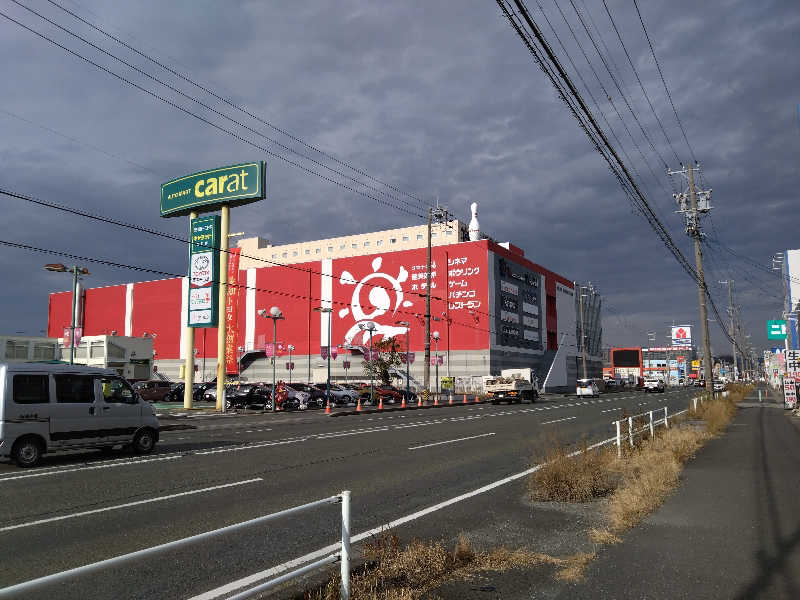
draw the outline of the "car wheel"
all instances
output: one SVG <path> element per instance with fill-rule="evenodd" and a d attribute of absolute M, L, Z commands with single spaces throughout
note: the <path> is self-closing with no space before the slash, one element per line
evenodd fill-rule
<path fill-rule="evenodd" d="M 132 445 L 134 452 L 138 454 L 147 454 L 153 451 L 157 439 L 156 432 L 150 428 L 145 428 L 137 432 L 133 440 Z"/>
<path fill-rule="evenodd" d="M 31 437 L 27 437 L 19 440 L 15 443 L 11 453 L 13 459 L 18 466 L 22 468 L 28 468 L 33 467 L 38 464 L 43 453 L 43 447 L 41 442 L 35 438 Z"/>
<path fill-rule="evenodd" d="M 348 405 L 351 401 L 351 397 L 347 395 L 341 397 L 341 400 L 344 405 Z"/>

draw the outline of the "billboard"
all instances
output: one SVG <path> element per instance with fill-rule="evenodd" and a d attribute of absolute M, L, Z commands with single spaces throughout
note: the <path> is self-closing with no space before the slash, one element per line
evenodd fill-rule
<path fill-rule="evenodd" d="M 160 213 L 162 217 L 170 217 L 186 215 L 193 211 L 200 212 L 210 212 L 218 209 L 223 205 L 236 206 L 260 200 L 265 197 L 265 179 L 266 167 L 264 162 L 254 162 L 228 166 L 200 172 L 178 178 L 162 184 L 161 193 Z"/>
<path fill-rule="evenodd" d="M 189 275 L 188 327 L 216 327 L 218 316 L 218 274 L 220 223 L 220 216 L 209 216 L 196 218 L 191 220 L 191 235 Z"/>
<path fill-rule="evenodd" d="M 767 339 L 777 339 L 782 340 L 786 338 L 787 331 L 786 328 L 786 320 L 767 320 Z"/>
<path fill-rule="evenodd" d="M 671 328 L 672 347 L 690 347 L 692 344 L 691 327 L 687 326 L 675 326 Z"/>
<path fill-rule="evenodd" d="M 638 349 L 612 349 L 612 363 L 616 369 L 616 367 L 641 367 L 640 352 Z"/>

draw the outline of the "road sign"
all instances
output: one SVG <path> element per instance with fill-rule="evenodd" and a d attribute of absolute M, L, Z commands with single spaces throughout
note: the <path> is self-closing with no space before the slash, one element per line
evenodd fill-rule
<path fill-rule="evenodd" d="M 795 379 L 790 377 L 784 377 L 784 407 L 787 409 L 795 409 L 797 402 Z"/>
<path fill-rule="evenodd" d="M 785 354 L 786 356 L 785 361 L 787 374 L 791 375 L 796 372 L 800 372 L 800 350 L 788 350 Z"/>
<path fill-rule="evenodd" d="M 768 339 L 786 339 L 786 320 L 767 320 L 767 335 Z"/>

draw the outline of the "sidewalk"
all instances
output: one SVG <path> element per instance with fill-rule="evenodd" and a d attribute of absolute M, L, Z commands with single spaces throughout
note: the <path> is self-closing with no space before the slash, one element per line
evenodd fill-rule
<path fill-rule="evenodd" d="M 670 598 L 800 598 L 800 424 L 772 398 L 759 405 L 757 393 L 741 404 L 736 418 L 722 437 L 711 441 L 686 465 L 679 488 L 660 509 L 623 537 L 623 543 L 603 549 L 588 569 L 583 584 L 567 586 L 557 597 L 562 599 L 589 598 L 665 599 Z"/>

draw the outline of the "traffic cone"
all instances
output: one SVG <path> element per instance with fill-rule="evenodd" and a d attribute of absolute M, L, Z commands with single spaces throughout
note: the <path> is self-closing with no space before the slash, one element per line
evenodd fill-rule
<path fill-rule="evenodd" d="M 356 409 L 356 412 L 360 412 L 362 411 L 361 398 L 359 397 Z"/>
<path fill-rule="evenodd" d="M 405 394 L 402 399 L 401 405 L 401 409 L 405 409 L 407 407 L 406 404 L 406 399 Z"/>
<path fill-rule="evenodd" d="M 383 399 L 382 395 L 379 399 L 378 410 L 381 411 L 383 410 Z"/>
<path fill-rule="evenodd" d="M 434 397 L 434 406 L 439 406 L 439 395 L 437 392 Z"/>
<path fill-rule="evenodd" d="M 463 404 L 467 404 L 467 394 L 465 393 L 463 397 Z"/>
<path fill-rule="evenodd" d="M 453 404 L 453 395 L 451 394 L 449 394 L 449 405 L 452 406 Z"/>
<path fill-rule="evenodd" d="M 325 414 L 331 414 L 332 412 L 331 407 L 330 400 L 328 400 L 327 405 L 325 410 Z"/>

